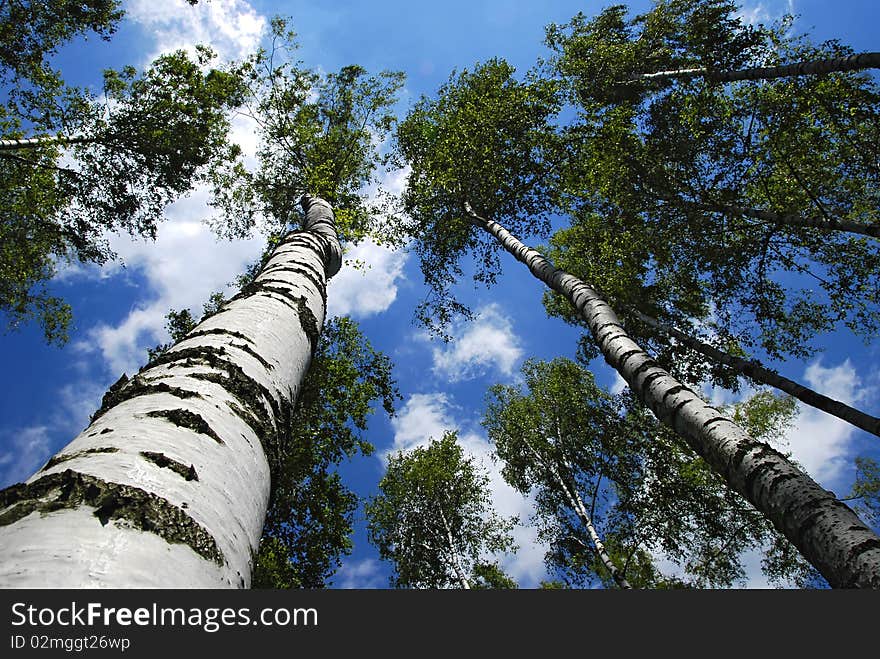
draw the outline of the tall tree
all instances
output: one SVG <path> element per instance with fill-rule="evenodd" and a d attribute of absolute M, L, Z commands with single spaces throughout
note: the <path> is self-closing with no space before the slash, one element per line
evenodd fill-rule
<path fill-rule="evenodd" d="M 565 297 L 583 317 L 599 350 L 655 415 L 669 425 L 735 489 L 767 517 L 833 585 L 876 585 L 880 555 L 877 537 L 851 511 L 772 448 L 754 439 L 666 372 L 627 335 L 615 313 L 588 284 L 556 268 L 538 252 L 528 248 L 480 208 L 504 209 L 515 203 L 509 190 L 467 189 L 464 181 L 456 188 L 459 172 L 469 168 L 471 181 L 521 181 L 521 172 L 535 166 L 532 150 L 510 138 L 499 156 L 491 160 L 459 162 L 456 155 L 499 141 L 509 117 L 533 116 L 527 104 L 506 93 L 504 85 L 495 85 L 496 94 L 506 94 L 506 102 L 499 107 L 476 103 L 483 78 L 461 79 L 455 91 L 411 114 L 402 124 L 398 136 L 401 151 L 414 168 L 410 179 L 419 183 L 409 188 L 403 198 L 414 217 L 423 219 L 413 232 L 422 252 L 460 256 L 465 251 L 490 240 L 525 264 L 534 276 Z M 470 131 L 458 136 L 442 129 L 447 125 L 455 125 L 473 105 L 484 109 L 479 121 L 470 121 Z M 446 219 L 443 232 L 430 230 L 430 217 Z M 540 181 L 530 181 L 533 195 L 541 195 Z M 429 138 L 433 136 L 443 137 L 442 147 Z M 456 244 L 449 243 L 448 233 L 458 236 Z M 546 136 L 549 127 L 544 122 L 540 128 Z M 476 237 L 465 222 L 475 227 Z M 428 137 L 417 141 L 412 135 Z M 546 139 L 553 144 L 553 133 Z M 534 232 L 537 222 L 528 227 Z"/>
<path fill-rule="evenodd" d="M 523 494 L 536 494 L 536 516 L 543 536 L 550 544 L 547 561 L 570 585 L 612 585 L 618 587 L 729 587 L 744 578 L 741 556 L 745 550 L 785 543 L 760 514 L 733 492 L 672 431 L 660 425 L 626 393 L 615 399 L 598 388 L 588 370 L 564 358 L 549 362 L 528 361 L 523 367 L 523 387 L 495 386 L 490 390 L 484 424 L 502 462 L 504 478 Z M 785 429 L 795 410 L 792 400 L 760 394 L 735 410 L 735 418 L 761 440 L 771 440 Z M 680 567 L 679 577 L 663 576 L 651 556 L 661 556 Z M 775 575 L 789 577 L 801 566 L 796 563 Z"/>
<path fill-rule="evenodd" d="M 322 199 L 303 197 L 304 229 L 287 235 L 252 284 L 130 380 L 123 378 L 109 391 L 90 425 L 29 480 L 3 491 L 0 581 L 6 586 L 215 587 L 244 587 L 249 585 L 270 491 L 270 466 L 277 468 L 288 440 L 289 414 L 319 338 L 324 317 L 326 281 L 342 264 L 330 206 Z"/>
<path fill-rule="evenodd" d="M 379 484 L 379 492 L 366 506 L 369 537 L 378 549 L 381 557 L 394 563 L 393 586 L 407 588 L 474 588 L 481 578 L 486 585 L 511 585 L 499 577 L 497 566 L 487 563 L 485 554 L 503 552 L 512 549 L 511 529 L 514 522 L 498 517 L 491 509 L 487 477 L 472 457 L 465 455 L 454 432 L 447 432 L 442 438 L 433 440 L 426 446 L 389 456 L 387 470 Z"/>
<path fill-rule="evenodd" d="M 318 343 L 326 311 L 326 282 L 341 266 L 342 254 L 332 205 L 319 197 L 304 193 L 300 198 L 301 212 L 289 204 L 273 219 L 284 236 L 251 283 L 129 381 L 125 376 L 111 388 L 89 427 L 27 482 L 4 489 L 0 551 L 4 564 L 0 579 L 6 585 L 159 586 L 249 586 L 270 492 L 270 470 L 278 470 L 285 455 L 293 406 Z M 332 192 L 350 189 L 353 177 L 370 176 L 380 160 L 372 140 L 384 132 L 346 131 L 348 149 L 295 152 L 305 158 L 276 173 L 279 186 L 287 179 L 293 189 L 307 179 L 306 172 L 327 168 L 338 173 L 320 189 Z M 323 144 L 321 116 L 313 111 L 296 124 Z M 378 113 L 384 116 L 395 95 L 385 87 L 376 89 Z M 374 97 L 366 89 L 351 107 L 373 103 Z M 309 99 L 290 97 L 288 107 L 293 113 Z M 351 231 L 351 214 L 340 211 L 344 231 Z M 20 548 L 38 548 L 20 559 Z M 362 225 L 373 218 L 360 215 Z M 302 227 L 289 233 L 288 225 Z"/>

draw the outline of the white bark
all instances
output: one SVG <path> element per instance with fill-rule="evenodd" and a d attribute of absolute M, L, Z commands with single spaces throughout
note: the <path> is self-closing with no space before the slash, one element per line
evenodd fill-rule
<path fill-rule="evenodd" d="M 123 588 L 170 587 L 248 587 L 269 497 L 270 466 L 286 436 L 286 420 L 308 366 L 324 319 L 326 279 L 337 272 L 342 261 L 329 204 L 309 196 L 303 198 L 307 226 L 283 240 L 253 283 L 127 383 L 110 390 L 95 421 L 25 483 L 0 492 L 0 587 L 100 587 Z"/>
<path fill-rule="evenodd" d="M 772 224 L 809 228 L 814 228 L 831 231 L 839 231 L 876 238 L 880 238 L 880 224 L 876 223 L 869 224 L 836 218 L 804 217 L 791 214 L 782 214 L 769 211 L 738 206 L 733 206 L 720 204 L 716 205 L 699 203 L 693 205 L 704 210 L 719 211 L 747 216 Z"/>
<path fill-rule="evenodd" d="M 631 585 L 615 564 L 606 550 L 603 542 L 597 531 L 576 487 L 570 488 L 557 469 L 542 456 L 531 444 L 528 440 L 524 439 L 524 443 L 530 450 L 537 460 L 548 472 L 556 482 L 568 501 L 570 506 L 586 529 L 596 552 L 601 561 L 620 588 L 631 589 Z"/>
<path fill-rule="evenodd" d="M 447 544 L 453 569 L 460 584 L 463 589 L 471 589 L 471 585 L 465 573 L 460 556 L 457 550 L 455 541 L 453 537 L 452 530 L 441 507 L 438 504 L 438 511 L 444 526 Z"/>
<path fill-rule="evenodd" d="M 0 139 L 0 151 L 7 150 L 31 149 L 43 146 L 59 144 L 60 145 L 81 144 L 93 141 L 92 138 L 82 136 L 74 137 L 52 136 L 45 136 L 34 138 L 16 138 Z"/>
<path fill-rule="evenodd" d="M 692 68 L 658 72 L 639 75 L 629 82 L 651 80 L 690 79 L 696 77 L 703 77 L 710 82 L 728 82 L 742 80 L 767 80 L 785 77 L 805 75 L 814 75 L 874 68 L 880 68 L 880 52 L 868 52 L 845 57 L 799 62 L 785 65 L 766 67 L 757 67 L 735 71 L 709 71 L 704 68 Z"/>
<path fill-rule="evenodd" d="M 644 323 L 679 340 L 685 345 L 717 362 L 728 366 L 757 382 L 771 386 L 792 396 L 811 406 L 834 416 L 872 434 L 880 436 L 880 419 L 822 394 L 797 382 L 784 377 L 765 366 L 755 359 L 745 359 L 731 355 L 677 329 L 641 312 L 633 307 L 628 307 L 629 312 Z"/>
<path fill-rule="evenodd" d="M 488 232 L 510 253 L 529 268 L 533 275 L 567 298 L 583 317 L 607 362 L 620 373 L 631 389 L 662 421 L 674 429 L 733 489 L 741 494 L 776 526 L 834 587 L 857 587 L 880 588 L 880 539 L 850 509 L 768 445 L 757 441 L 661 368 L 627 335 L 613 310 L 588 284 L 556 268 L 538 252 L 527 247 L 496 222 L 477 215 L 467 206 L 473 225 Z"/>

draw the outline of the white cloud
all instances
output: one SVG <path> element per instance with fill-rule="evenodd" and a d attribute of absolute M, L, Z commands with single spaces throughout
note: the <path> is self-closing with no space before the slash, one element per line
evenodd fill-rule
<path fill-rule="evenodd" d="M 346 560 L 333 577 L 334 585 L 343 589 L 372 589 L 388 587 L 388 581 L 378 560 L 368 558 L 359 561 L 355 560 Z"/>
<path fill-rule="evenodd" d="M 735 15 L 743 20 L 744 24 L 751 25 L 762 23 L 767 24 L 779 19 L 786 14 L 795 15 L 795 5 L 794 0 L 768 0 L 761 2 L 748 2 L 743 4 L 736 13 Z"/>
<path fill-rule="evenodd" d="M 380 313 L 388 309 L 397 297 L 399 281 L 403 278 L 403 270 L 407 257 L 406 253 L 379 245 L 369 240 L 365 240 L 346 253 L 343 268 L 330 280 L 328 288 L 328 316 L 349 315 L 362 318 Z"/>
<path fill-rule="evenodd" d="M 6 437 L 0 442 L 0 446 L 9 447 L 6 451 L 0 452 L 0 487 L 5 487 L 11 484 L 23 481 L 35 472 L 46 460 L 50 453 L 50 435 L 49 428 L 44 425 L 39 425 L 5 433 Z"/>
<path fill-rule="evenodd" d="M 807 405 L 802 404 L 794 426 L 786 435 L 787 443 L 794 459 L 801 464 L 810 475 L 826 487 L 831 487 L 851 465 L 848 455 L 849 445 L 856 433 L 855 427 L 837 418 Z M 819 359 L 808 366 L 802 380 L 811 388 L 825 395 L 849 405 L 857 407 L 871 396 L 871 390 L 863 386 L 852 364 L 848 359 L 837 366 L 824 367 Z"/>
<path fill-rule="evenodd" d="M 501 474 L 501 465 L 492 460 L 492 447 L 482 433 L 464 428 L 454 417 L 455 408 L 444 393 L 412 394 L 392 423 L 394 437 L 392 451 L 408 450 L 427 445 L 430 439 L 439 439 L 446 430 L 457 430 L 460 444 L 486 471 L 489 477 L 489 487 L 495 512 L 503 517 L 516 516 L 521 522 L 514 527 L 513 534 L 518 550 L 513 554 L 505 556 L 501 562 L 502 568 L 523 587 L 536 587 L 541 579 L 546 578 L 546 570 L 543 561 L 547 548 L 538 541 L 536 528 L 526 525 L 534 509 L 533 497 L 524 497 L 505 482 Z M 380 457 L 384 462 L 387 452 Z"/>
<path fill-rule="evenodd" d="M 260 14 L 245 0 L 213 0 L 200 2 L 192 7 L 178 0 L 129 0 L 126 7 L 128 19 L 140 24 L 146 32 L 152 36 L 155 44 L 148 61 L 161 54 L 180 49 L 192 50 L 193 45 L 200 43 L 210 45 L 222 59 L 241 58 L 255 50 L 267 26 L 266 18 Z"/>
<path fill-rule="evenodd" d="M 477 310 L 475 321 L 458 323 L 451 331 L 454 337 L 449 346 L 433 348 L 433 372 L 446 377 L 451 382 L 475 378 L 492 369 L 509 377 L 524 354 L 518 336 L 514 333 L 510 319 L 502 313 L 499 306 L 493 303 Z"/>
<path fill-rule="evenodd" d="M 209 212 L 207 205 L 208 193 L 206 189 L 201 189 L 171 205 L 166 210 L 167 220 L 160 225 L 156 241 L 150 242 L 115 236 L 110 244 L 130 270 L 139 269 L 147 279 L 147 300 L 138 302 L 121 324 L 101 324 L 89 330 L 87 339 L 75 345 L 82 352 L 100 351 L 113 374 L 132 373 L 146 360 L 146 347 L 168 340 L 164 317 L 169 310 L 193 309 L 197 313 L 213 291 L 231 292 L 228 284 L 261 254 L 264 244 L 261 239 L 238 240 L 231 242 L 219 241 L 202 220 Z M 120 274 L 119 264 L 112 264 L 105 269 L 105 275 Z"/>

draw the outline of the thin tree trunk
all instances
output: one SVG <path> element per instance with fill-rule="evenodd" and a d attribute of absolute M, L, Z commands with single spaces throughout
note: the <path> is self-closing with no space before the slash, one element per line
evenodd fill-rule
<path fill-rule="evenodd" d="M 496 222 L 477 215 L 467 206 L 473 224 L 489 233 L 512 255 L 527 266 L 534 276 L 567 298 L 583 317 L 607 362 L 620 373 L 631 389 L 662 421 L 671 427 L 737 491 L 769 519 L 776 527 L 834 587 L 857 587 L 880 588 L 880 539 L 847 507 L 767 444 L 754 440 L 738 426 L 664 371 L 627 335 L 613 310 L 591 287 L 572 275 L 557 269 L 537 251 L 527 247 Z"/>
<path fill-rule="evenodd" d="M 460 556 L 456 548 L 451 528 L 441 507 L 438 504 L 438 510 L 445 529 L 446 538 L 449 551 L 451 555 L 453 571 L 455 572 L 460 584 L 463 589 L 471 589 L 471 585 L 469 580 L 466 576 L 461 561 Z"/>
<path fill-rule="evenodd" d="M 867 224 L 830 217 L 803 217 L 792 214 L 782 214 L 769 211 L 738 206 L 719 204 L 691 203 L 695 207 L 705 210 L 725 212 L 729 214 L 737 214 L 761 220 L 772 224 L 823 229 L 852 233 L 880 239 L 880 223 Z"/>
<path fill-rule="evenodd" d="M 61 145 L 82 144 L 96 141 L 92 138 L 83 136 L 72 137 L 54 136 L 44 136 L 35 138 L 18 138 L 0 139 L 0 151 L 31 149 L 49 145 Z"/>
<path fill-rule="evenodd" d="M 641 321 L 666 334 L 674 337 L 690 348 L 718 362 L 728 366 L 757 382 L 771 386 L 792 396 L 811 406 L 834 416 L 872 434 L 880 436 L 880 419 L 815 391 L 797 382 L 784 377 L 772 370 L 767 368 L 756 359 L 749 360 L 731 355 L 631 307 L 627 307 L 628 311 Z"/>
<path fill-rule="evenodd" d="M 569 488 L 557 469 L 547 462 L 540 453 L 524 438 L 524 442 L 531 452 L 550 474 L 564 493 L 571 507 L 586 529 L 596 552 L 603 564 L 619 587 L 623 589 L 631 589 L 632 587 L 621 572 L 613 562 L 592 522 L 591 518 L 584 505 L 579 493 L 575 487 Z"/>
<path fill-rule="evenodd" d="M 248 587 L 269 497 L 270 469 L 276 466 L 287 438 L 289 415 L 316 346 L 325 313 L 326 280 L 340 269 L 341 253 L 330 205 L 320 199 L 304 195 L 305 227 L 282 240 L 256 279 L 186 337 L 128 381 L 125 376 L 110 389 L 88 427 L 29 480 L 0 492 L 0 581 L 2 587 L 216 588 Z"/>
<path fill-rule="evenodd" d="M 734 71 L 711 72 L 704 68 L 693 68 L 642 74 L 629 81 L 685 79 L 703 77 L 710 82 L 729 82 L 743 80 L 767 80 L 791 76 L 814 75 L 874 68 L 880 68 L 880 52 L 868 52 L 845 57 L 799 62 L 792 64 L 768 67 L 758 67 Z"/>

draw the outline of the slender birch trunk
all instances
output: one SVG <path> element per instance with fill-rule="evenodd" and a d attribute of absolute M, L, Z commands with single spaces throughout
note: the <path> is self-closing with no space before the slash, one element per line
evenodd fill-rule
<path fill-rule="evenodd" d="M 749 360 L 731 355 L 631 307 L 627 310 L 641 321 L 656 329 L 679 340 L 686 346 L 707 357 L 732 368 L 737 372 L 748 377 L 754 381 L 773 387 L 794 397 L 811 406 L 834 416 L 872 434 L 880 436 L 880 419 L 815 391 L 797 382 L 784 377 L 754 359 Z"/>
<path fill-rule="evenodd" d="M 838 231 L 862 235 L 880 239 L 880 223 L 867 224 L 831 217 L 804 217 L 792 214 L 782 214 L 769 211 L 732 205 L 716 204 L 692 203 L 695 207 L 703 210 L 718 211 L 750 217 L 772 224 L 799 227 L 815 228 L 832 231 Z"/>
<path fill-rule="evenodd" d="M 94 138 L 83 136 L 70 137 L 58 136 L 44 136 L 33 138 L 16 138 L 0 139 L 0 151 L 5 151 L 37 148 L 41 146 L 82 144 L 96 141 Z"/>
<path fill-rule="evenodd" d="M 289 415 L 317 343 L 325 315 L 326 282 L 341 266 L 341 249 L 336 236 L 332 209 L 326 201 L 304 195 L 305 226 L 282 241 L 255 280 L 176 345 L 129 380 L 124 377 L 108 392 L 88 427 L 29 480 L 0 492 L 0 587 L 214 588 L 248 587 L 269 497 L 271 467 L 276 465 L 287 437 Z"/>
<path fill-rule="evenodd" d="M 880 68 L 880 52 L 867 52 L 844 57 L 799 62 L 786 65 L 767 67 L 758 67 L 734 71 L 713 72 L 703 68 L 692 68 L 641 74 L 628 82 L 636 82 L 652 80 L 690 79 L 703 76 L 707 81 L 715 83 L 745 80 L 767 80 L 791 76 L 814 75 L 874 68 Z"/>
<path fill-rule="evenodd" d="M 568 501 L 570 506 L 586 529 L 596 552 L 603 564 L 619 587 L 623 589 L 631 589 L 632 587 L 623 574 L 616 566 L 607 552 L 603 542 L 597 531 L 576 487 L 569 487 L 556 468 L 547 462 L 541 454 L 528 441 L 524 439 L 525 444 L 538 461 L 547 471 L 556 482 Z"/>
<path fill-rule="evenodd" d="M 845 505 L 767 444 L 757 441 L 658 366 L 626 333 L 613 310 L 590 286 L 574 276 L 556 268 L 536 250 L 528 248 L 497 222 L 478 216 L 466 205 L 472 223 L 490 234 L 512 255 L 527 266 L 534 276 L 567 298 L 583 317 L 607 362 L 620 373 L 631 389 L 661 421 L 673 428 L 733 489 L 742 495 L 775 526 L 834 587 L 880 588 L 880 539 Z"/>
<path fill-rule="evenodd" d="M 442 507 L 438 506 L 438 511 L 444 526 L 448 549 L 450 553 L 453 570 L 455 572 L 460 584 L 463 589 L 471 589 L 471 585 L 469 580 L 465 574 L 461 559 L 456 547 L 453 536 L 452 531 L 444 513 Z"/>

